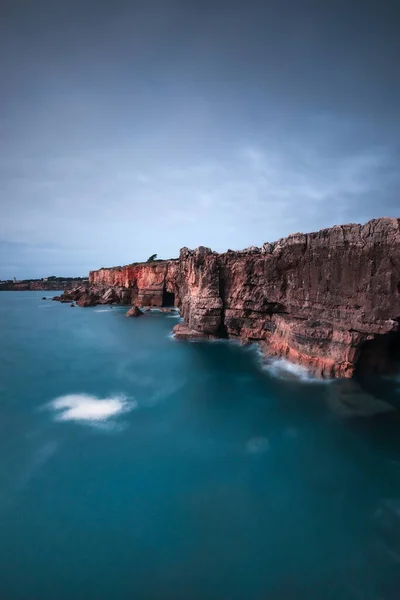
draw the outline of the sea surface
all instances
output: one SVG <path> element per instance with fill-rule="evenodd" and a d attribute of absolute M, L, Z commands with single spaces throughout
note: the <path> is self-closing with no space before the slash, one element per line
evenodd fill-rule
<path fill-rule="evenodd" d="M 264 364 L 256 350 L 228 342 L 191 343 L 174 341 L 170 332 L 180 316 L 151 311 L 138 319 L 124 317 L 125 307 L 74 308 L 47 299 L 57 292 L 4 292 L 0 294 L 0 594 L 1 600 L 126 599 L 398 600 L 400 596 L 400 428 L 396 413 L 376 419 L 346 418 L 332 408 L 332 383 L 316 382 L 303 371 L 275 361 Z M 399 399 L 400 382 L 374 382 L 393 405 Z"/>

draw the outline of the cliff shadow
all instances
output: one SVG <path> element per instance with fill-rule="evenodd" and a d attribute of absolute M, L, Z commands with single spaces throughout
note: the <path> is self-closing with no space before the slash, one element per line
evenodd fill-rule
<path fill-rule="evenodd" d="M 394 374 L 400 372 L 400 332 L 392 332 L 385 334 L 377 335 L 372 339 L 365 342 L 361 345 L 355 367 L 355 373 L 357 377 L 376 375 Z"/>
<path fill-rule="evenodd" d="M 175 305 L 175 294 L 171 292 L 166 291 L 165 287 L 162 296 L 162 307 L 174 307 Z"/>
<path fill-rule="evenodd" d="M 391 332 L 386 334 L 377 336 L 373 339 L 366 342 L 361 346 L 358 358 L 355 367 L 355 378 L 360 385 L 362 389 L 376 398 L 388 402 L 398 411 L 400 411 L 400 332 Z"/>

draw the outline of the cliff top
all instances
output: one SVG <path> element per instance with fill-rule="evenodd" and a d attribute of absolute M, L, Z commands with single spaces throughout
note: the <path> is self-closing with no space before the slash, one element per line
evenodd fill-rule
<path fill-rule="evenodd" d="M 176 258 L 172 258 L 168 259 L 156 259 L 152 261 L 141 261 L 125 264 L 127 265 L 123 265 L 108 267 L 101 267 L 95 271 L 106 270 L 121 270 L 129 267 L 133 267 L 147 265 L 149 266 L 159 264 L 170 262 L 178 261 L 180 259 Z"/>
<path fill-rule="evenodd" d="M 341 225 L 337 225 L 314 232 L 306 233 L 299 232 L 291 234 L 274 242 L 265 242 L 261 247 L 251 246 L 242 250 L 234 250 L 228 249 L 223 255 L 266 254 L 270 254 L 284 247 L 296 245 L 303 245 L 307 246 L 309 243 L 326 245 L 328 243 L 332 245 L 351 244 L 363 246 L 369 243 L 377 243 L 384 237 L 388 237 L 396 239 L 400 242 L 400 218 L 382 217 L 368 221 L 365 225 L 352 223 Z M 198 254 L 219 254 L 206 247 L 201 246 L 193 250 L 186 247 L 182 248 L 180 252 L 180 258 L 184 258 L 191 255 Z"/>
<path fill-rule="evenodd" d="M 302 245 L 307 246 L 311 243 L 317 246 L 329 244 L 333 246 L 344 245 L 358 245 L 363 247 L 370 243 L 378 243 L 384 238 L 389 238 L 400 243 L 400 218 L 380 217 L 369 221 L 363 225 L 354 223 L 339 225 L 317 231 L 304 234 L 300 232 L 290 234 L 274 242 L 265 242 L 261 247 L 251 246 L 242 250 L 234 250 L 228 249 L 223 255 L 230 255 L 271 254 L 280 250 L 284 247 L 296 245 Z M 163 259 L 158 259 L 151 261 L 134 262 L 123 266 L 103 267 L 97 270 L 120 270 L 132 267 L 148 265 L 148 266 L 177 261 L 195 255 L 220 254 L 207 247 L 201 246 L 193 250 L 186 247 L 181 248 L 179 258 Z"/>

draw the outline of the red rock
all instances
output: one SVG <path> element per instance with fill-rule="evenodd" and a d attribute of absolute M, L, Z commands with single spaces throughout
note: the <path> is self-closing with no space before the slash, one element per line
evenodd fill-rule
<path fill-rule="evenodd" d="M 134 306 L 126 312 L 125 316 L 128 317 L 138 317 L 143 315 L 144 313 L 136 306 Z"/>
<path fill-rule="evenodd" d="M 129 303 L 139 306 L 146 306 L 161 307 L 163 303 L 163 295 L 164 291 L 175 292 L 174 281 L 174 263 L 177 261 L 166 261 L 152 262 L 100 270 L 90 272 L 89 276 L 89 280 L 92 285 L 97 286 L 119 287 L 127 290 L 129 295 Z"/>
<path fill-rule="evenodd" d="M 81 287 L 66 291 L 59 297 L 54 297 L 61 302 L 76 302 L 76 304 L 82 307 L 95 306 L 99 304 L 130 304 L 129 300 L 130 296 L 129 290 L 123 287 L 90 286 L 92 287 L 79 286 Z"/>
<path fill-rule="evenodd" d="M 188 326 L 183 323 L 180 323 L 174 327 L 174 334 L 175 338 L 180 339 L 186 340 L 203 339 L 207 339 L 209 336 L 203 332 L 194 330 L 189 328 Z"/>
<path fill-rule="evenodd" d="M 182 249 L 178 260 L 145 263 L 112 269 L 102 269 L 90 273 L 91 290 L 104 298 L 105 286 L 111 287 L 116 296 L 138 306 L 163 306 L 165 292 L 175 293 L 175 304 L 180 310 L 185 322 L 175 326 L 176 337 L 225 336 L 251 342 L 258 342 L 266 354 L 281 356 L 306 366 L 321 377 L 351 377 L 356 369 L 383 372 L 391 370 L 395 349 L 400 350 L 400 218 L 382 218 L 373 220 L 364 225 L 343 225 L 308 234 L 296 233 L 272 243 L 265 243 L 261 248 L 251 247 L 243 251 L 218 254 L 203 246 L 195 250 Z"/>
<path fill-rule="evenodd" d="M 351 377 L 356 367 L 380 372 L 390 369 L 392 344 L 399 343 L 400 291 L 400 232 L 399 219 L 376 219 L 364 225 L 344 225 L 310 234 L 295 234 L 271 244 L 265 244 L 259 254 L 253 247 L 249 251 L 220 254 L 184 250 L 180 257 L 178 277 L 179 301 L 185 321 L 191 329 L 253 341 L 259 341 L 266 354 L 285 357 L 308 367 L 320 377 Z"/>

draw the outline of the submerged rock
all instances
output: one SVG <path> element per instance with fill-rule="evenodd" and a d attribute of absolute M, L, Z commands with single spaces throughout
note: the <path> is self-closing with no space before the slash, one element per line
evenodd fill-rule
<path fill-rule="evenodd" d="M 363 390 L 359 383 L 354 380 L 343 379 L 331 382 L 328 397 L 328 405 L 338 416 L 346 418 L 363 417 L 370 417 L 384 413 L 395 412 L 396 409 L 390 404 L 377 398 Z"/>
<path fill-rule="evenodd" d="M 178 323 L 173 329 L 173 331 L 175 338 L 180 339 L 192 340 L 193 339 L 206 339 L 210 337 L 208 335 L 200 331 L 195 330 L 190 328 L 184 323 Z"/>

